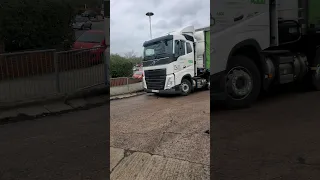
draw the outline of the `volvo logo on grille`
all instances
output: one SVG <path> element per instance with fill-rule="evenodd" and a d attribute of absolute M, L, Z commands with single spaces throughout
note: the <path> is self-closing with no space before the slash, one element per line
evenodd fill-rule
<path fill-rule="evenodd" d="M 153 60 L 150 64 L 150 66 L 154 66 L 158 60 Z"/>

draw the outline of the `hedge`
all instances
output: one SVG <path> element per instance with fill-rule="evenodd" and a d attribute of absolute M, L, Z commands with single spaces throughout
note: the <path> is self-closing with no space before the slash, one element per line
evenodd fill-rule
<path fill-rule="evenodd" d="M 111 54 L 110 57 L 110 75 L 112 78 L 123 77 L 131 77 L 133 74 L 133 67 L 136 63 L 141 62 L 141 58 L 135 57 L 129 57 L 131 58 L 121 56 L 117 54 Z"/>

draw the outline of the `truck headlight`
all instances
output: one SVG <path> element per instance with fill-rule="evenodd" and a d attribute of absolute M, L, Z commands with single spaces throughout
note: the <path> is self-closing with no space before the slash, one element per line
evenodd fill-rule
<path fill-rule="evenodd" d="M 142 80 L 143 78 L 143 86 L 146 90 L 147 88 L 145 78 L 143 76 Z"/>
<path fill-rule="evenodd" d="M 167 82 L 166 87 L 169 88 L 173 86 L 174 84 L 173 78 L 171 77 L 170 76 L 167 80 Z"/>

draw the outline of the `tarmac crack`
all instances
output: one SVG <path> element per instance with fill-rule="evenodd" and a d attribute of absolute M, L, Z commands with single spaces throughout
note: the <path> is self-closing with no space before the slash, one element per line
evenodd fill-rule
<path fill-rule="evenodd" d="M 209 167 L 209 165 L 202 163 L 192 161 L 185 159 L 179 158 L 175 158 L 159 154 L 147 152 L 141 151 L 137 151 L 128 149 L 124 149 L 124 156 L 117 164 L 112 170 L 113 170 L 119 165 L 122 160 L 123 162 L 123 159 L 137 152 L 138 153 L 143 153 L 150 154 L 152 156 L 161 156 L 165 158 L 167 158 L 183 161 L 190 163 L 204 166 Z M 114 147 L 112 148 L 116 148 L 118 147 Z M 122 149 L 121 147 L 120 149 Z"/>
<path fill-rule="evenodd" d="M 297 159 L 298 163 L 296 164 L 310 166 L 319 167 L 320 165 L 320 163 L 307 163 L 305 158 L 299 157 Z"/>
<path fill-rule="evenodd" d="M 170 115 L 170 120 L 168 125 L 164 128 L 164 130 L 161 134 L 160 140 L 159 141 L 155 147 L 154 147 L 153 151 L 160 146 L 161 143 L 166 132 L 167 132 L 167 128 L 168 129 L 173 125 L 171 124 L 175 123 L 175 121 L 173 117 L 171 116 Z"/>
<path fill-rule="evenodd" d="M 129 134 L 143 135 L 147 135 L 150 133 L 146 133 L 134 132 L 119 132 L 124 135 Z"/>

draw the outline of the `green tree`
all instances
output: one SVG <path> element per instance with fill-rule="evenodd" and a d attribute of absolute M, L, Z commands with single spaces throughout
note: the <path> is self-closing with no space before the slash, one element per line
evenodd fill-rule
<path fill-rule="evenodd" d="M 110 72 L 111 78 L 124 77 L 128 77 L 132 76 L 133 71 L 132 70 L 132 69 L 134 65 L 130 60 L 124 57 L 119 55 L 120 54 L 111 54 L 110 57 Z"/>
<path fill-rule="evenodd" d="M 132 51 L 125 53 L 124 57 L 130 61 L 134 64 L 138 64 L 142 62 L 142 57 L 137 56 L 135 52 L 132 50 Z"/>
<path fill-rule="evenodd" d="M 118 54 L 111 54 L 110 57 L 110 74 L 112 78 L 123 77 L 129 77 L 133 75 L 133 69 L 134 65 L 139 64 L 142 62 L 142 57 L 136 56 L 136 53 L 133 51 L 131 51 L 126 53 L 122 56 Z"/>

